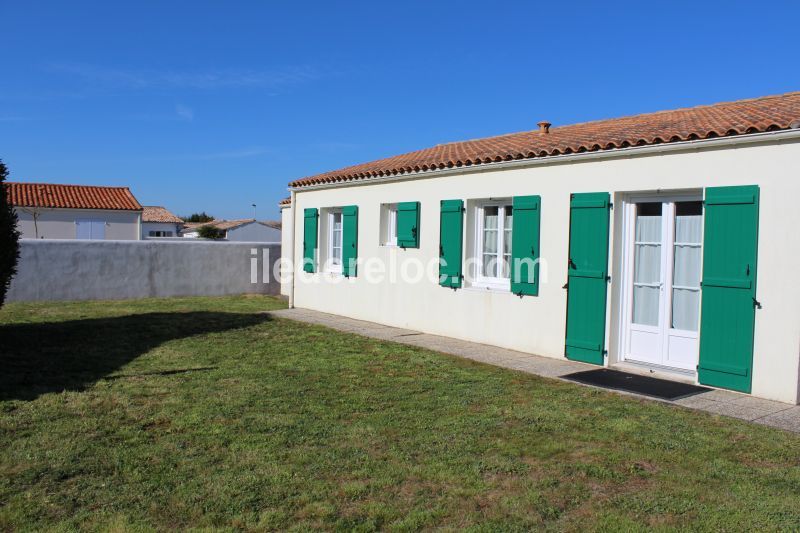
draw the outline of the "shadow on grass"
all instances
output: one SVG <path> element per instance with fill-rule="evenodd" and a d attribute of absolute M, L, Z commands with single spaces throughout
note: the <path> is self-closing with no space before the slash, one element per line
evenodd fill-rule
<path fill-rule="evenodd" d="M 150 350 L 168 341 L 206 333 L 219 332 L 252 326 L 271 320 L 267 314 L 245 314 L 214 312 L 190 312 L 186 313 L 149 313 L 114 317 L 34 324 L 17 324 L 0 326 L 0 400 L 32 400 L 45 393 L 82 390 Z M 208 371 L 211 366 L 185 369 L 158 371 L 152 373 L 166 375 L 196 371 Z M 130 377 L 124 375 L 111 378 Z"/>

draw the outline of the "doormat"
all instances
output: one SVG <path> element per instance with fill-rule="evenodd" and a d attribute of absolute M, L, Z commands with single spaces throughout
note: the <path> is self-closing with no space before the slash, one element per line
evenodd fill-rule
<path fill-rule="evenodd" d="M 561 376 L 562 378 L 581 383 L 600 387 L 630 392 L 666 400 L 675 400 L 712 390 L 706 387 L 699 386 L 607 369 L 599 369 L 597 370 L 583 371 Z"/>

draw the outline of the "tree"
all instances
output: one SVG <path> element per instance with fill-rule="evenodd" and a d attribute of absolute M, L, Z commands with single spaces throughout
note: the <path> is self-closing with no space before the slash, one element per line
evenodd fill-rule
<path fill-rule="evenodd" d="M 194 213 L 189 216 L 180 217 L 184 222 L 193 223 L 209 222 L 214 220 L 214 217 L 208 214 L 204 212 L 198 213 Z"/>
<path fill-rule="evenodd" d="M 20 234 L 17 228 L 17 216 L 8 201 L 7 190 L 4 183 L 8 175 L 8 169 L 0 159 L 0 307 L 4 303 L 6 294 L 12 278 L 15 274 L 19 255 L 19 244 Z"/>
<path fill-rule="evenodd" d="M 223 239 L 225 235 L 224 231 L 218 229 L 213 226 L 209 225 L 205 225 L 198 228 L 198 236 L 201 238 L 218 240 Z"/>

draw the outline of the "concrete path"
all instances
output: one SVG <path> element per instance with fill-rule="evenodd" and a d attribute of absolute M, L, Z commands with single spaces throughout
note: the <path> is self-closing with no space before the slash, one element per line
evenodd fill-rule
<path fill-rule="evenodd" d="M 378 324 L 310 310 L 294 308 L 268 312 L 275 316 L 328 327 L 337 330 L 374 338 L 416 346 L 453 355 L 480 362 L 546 377 L 560 379 L 567 374 L 584 370 L 597 369 L 597 366 L 560 359 L 539 356 L 507 349 Z M 756 423 L 800 433 L 800 407 L 723 390 L 714 390 L 675 401 L 659 400 L 651 397 L 619 391 L 615 392 L 721 415 L 747 420 Z"/>

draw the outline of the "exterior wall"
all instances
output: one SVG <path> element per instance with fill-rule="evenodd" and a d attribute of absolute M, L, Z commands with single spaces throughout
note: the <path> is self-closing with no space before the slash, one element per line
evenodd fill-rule
<path fill-rule="evenodd" d="M 286 259 L 291 259 L 292 242 L 293 234 L 292 211 L 291 207 L 281 206 L 281 220 L 282 224 L 281 241 L 281 247 L 285 254 Z M 290 268 L 282 273 L 280 294 L 288 298 L 291 294 L 292 273 Z"/>
<path fill-rule="evenodd" d="M 800 286 L 795 277 L 800 268 L 800 249 L 796 232 L 800 225 L 800 211 L 795 204 L 800 192 L 796 171 L 800 153 L 800 141 L 771 139 L 758 144 L 727 147 L 697 145 L 678 151 L 603 159 L 587 159 L 502 169 L 485 168 L 481 171 L 363 184 L 340 188 L 297 190 L 292 211 L 295 228 L 302 232 L 303 208 L 359 205 L 359 259 L 379 258 L 402 266 L 404 258 L 419 258 L 425 265 L 439 256 L 439 200 L 495 198 L 541 194 L 541 246 L 543 262 L 539 297 L 517 297 L 510 293 L 470 288 L 451 290 L 427 280 L 411 284 L 386 279 L 380 284 L 367 284 L 362 267 L 358 277 L 345 280 L 330 274 L 302 272 L 302 233 L 294 238 L 293 255 L 295 267 L 294 306 L 338 314 L 558 358 L 564 357 L 566 295 L 562 287 L 567 279 L 570 193 L 610 191 L 616 203 L 623 192 L 698 190 L 710 186 L 758 184 L 761 188 L 757 294 L 764 307 L 756 312 L 752 393 L 756 396 L 797 404 L 800 370 Z M 421 201 L 420 248 L 404 250 L 379 246 L 380 204 L 399 201 Z M 609 303 L 606 340 L 610 364 L 619 358 L 619 298 L 621 287 L 621 247 L 616 238 L 621 229 L 621 210 L 614 208 L 611 222 Z M 465 241 L 472 231 L 465 217 Z"/>
<path fill-rule="evenodd" d="M 151 222 L 142 222 L 142 239 L 154 238 L 158 237 L 149 237 L 149 231 L 171 231 L 173 237 L 178 237 L 180 228 L 178 224 L 173 223 Z"/>
<path fill-rule="evenodd" d="M 281 242 L 281 231 L 256 222 L 248 224 L 227 231 L 227 240 L 235 242 Z"/>
<path fill-rule="evenodd" d="M 21 240 L 21 252 L 17 276 L 12 280 L 7 301 L 123 299 L 150 297 L 219 295 L 252 293 L 265 294 L 277 294 L 279 290 L 278 282 L 273 278 L 273 266 L 280 256 L 280 245 L 267 244 L 169 240 L 126 241 L 46 240 Z M 264 251 L 269 251 L 265 262 Z M 258 263 L 252 269 L 254 258 Z M 256 273 L 255 283 L 251 277 Z"/>
<path fill-rule="evenodd" d="M 15 207 L 19 222 L 18 226 L 24 238 L 37 238 L 36 227 L 38 225 L 38 238 L 51 239 L 76 239 L 76 220 L 83 219 L 100 219 L 106 221 L 105 234 L 106 240 L 138 240 L 140 236 L 140 213 L 133 211 L 96 210 L 80 209 L 51 209 L 37 208 L 38 218 L 35 226 L 32 208 Z"/>

